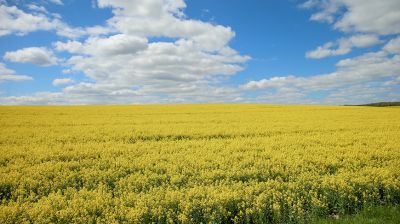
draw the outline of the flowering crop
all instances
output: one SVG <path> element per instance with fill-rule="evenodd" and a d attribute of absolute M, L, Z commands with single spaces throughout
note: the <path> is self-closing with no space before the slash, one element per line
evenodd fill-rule
<path fill-rule="evenodd" d="M 175 223 L 297 223 L 308 222 L 311 217 L 353 213 L 367 206 L 386 204 L 391 205 L 400 203 L 400 107 L 382 108 L 326 106 L 229 105 L 150 105 L 146 106 L 98 106 L 0 107 L 0 223 Z"/>

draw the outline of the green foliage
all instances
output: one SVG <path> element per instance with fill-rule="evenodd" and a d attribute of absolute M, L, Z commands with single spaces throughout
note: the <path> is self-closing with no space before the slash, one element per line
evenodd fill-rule
<path fill-rule="evenodd" d="M 332 217 L 328 219 L 321 219 L 313 221 L 316 224 L 398 224 L 400 220 L 400 206 L 393 207 L 385 206 L 380 206 L 378 207 L 369 207 L 364 209 L 358 213 L 354 215 L 346 215 L 342 217 L 338 216 Z"/>

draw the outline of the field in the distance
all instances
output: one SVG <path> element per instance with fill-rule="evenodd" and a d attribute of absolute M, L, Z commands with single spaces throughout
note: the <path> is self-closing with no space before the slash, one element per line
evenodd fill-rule
<path fill-rule="evenodd" d="M 159 105 L 155 106 L 76 106 L 0 107 L 0 223 L 100 223 L 172 222 L 195 223 L 203 222 L 222 223 L 232 222 L 269 223 L 307 222 L 313 217 L 333 217 L 350 214 L 369 206 L 392 206 L 400 203 L 400 107 L 377 108 L 373 107 L 238 105 Z"/>

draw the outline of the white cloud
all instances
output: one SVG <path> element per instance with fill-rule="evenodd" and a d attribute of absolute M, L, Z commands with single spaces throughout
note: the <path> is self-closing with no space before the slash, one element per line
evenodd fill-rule
<path fill-rule="evenodd" d="M 123 34 L 118 34 L 105 38 L 91 37 L 83 44 L 77 41 L 70 41 L 65 43 L 61 42 L 57 42 L 54 44 L 56 49 L 60 51 L 67 51 L 71 53 L 91 55 L 102 56 L 108 56 L 128 54 L 133 54 L 139 51 L 147 49 L 147 40 L 146 38 L 131 36 Z"/>
<path fill-rule="evenodd" d="M 376 102 L 388 101 L 388 95 L 393 89 L 389 87 L 385 86 L 377 85 L 372 83 L 372 84 L 366 83 L 368 84 L 351 85 L 353 86 L 341 88 L 331 92 L 326 98 L 325 101 L 331 104 L 339 104 L 343 105 L 348 104 L 363 104 L 367 103 Z M 391 100 L 389 97 L 389 101 Z M 397 99 L 392 99 L 395 100 Z"/>
<path fill-rule="evenodd" d="M 63 4 L 62 0 L 48 0 L 49 2 L 60 5 L 64 5 Z"/>
<path fill-rule="evenodd" d="M 278 91 L 273 93 L 266 93 L 259 96 L 255 99 L 259 102 L 267 102 L 273 104 L 303 104 L 305 103 L 310 104 L 313 102 L 306 98 L 306 94 L 303 92 L 295 88 L 281 87 L 283 88 L 278 89 Z"/>
<path fill-rule="evenodd" d="M 0 63 L 0 82 L 9 81 L 20 81 L 33 80 L 33 78 L 29 76 L 23 75 L 19 75 L 15 73 L 15 71 L 8 69 L 4 63 Z"/>
<path fill-rule="evenodd" d="M 0 24 L 0 36 L 7 35 L 12 33 L 16 33 L 21 35 L 37 30 L 50 30 L 55 28 L 54 21 L 51 21 L 46 15 L 42 14 L 30 14 L 18 9 L 16 6 L 9 7 L 5 5 L 0 5 L 0 21 L 2 21 Z"/>
<path fill-rule="evenodd" d="M 19 35 L 25 35 L 31 32 L 40 30 L 49 31 L 54 31 L 60 36 L 71 38 L 76 38 L 81 37 L 87 35 L 95 35 L 106 34 L 113 32 L 111 28 L 107 27 L 101 27 L 101 28 L 97 26 L 84 28 L 78 27 L 72 27 L 61 21 L 60 15 L 54 13 L 50 13 L 42 6 L 31 4 L 26 6 L 32 11 L 31 13 L 23 11 L 15 6 L 0 5 L 0 37 L 2 36 L 14 34 Z M 57 2 L 62 2 L 60 1 L 54 1 Z"/>
<path fill-rule="evenodd" d="M 96 26 L 86 27 L 84 31 L 84 32 L 86 35 L 93 36 L 106 35 L 111 33 L 115 33 L 116 32 L 112 27 L 106 26 L 94 25 Z"/>
<path fill-rule="evenodd" d="M 213 51 L 219 50 L 225 46 L 235 35 L 231 28 L 212 24 L 196 20 L 186 19 L 182 10 L 187 6 L 183 0 L 150 0 L 146 1 L 134 0 L 130 1 L 112 0 L 98 0 L 99 7 L 112 7 L 115 16 L 108 20 L 108 24 L 121 32 L 127 34 L 145 36 L 160 36 L 174 38 L 189 38 L 192 40 L 204 50 Z"/>
<path fill-rule="evenodd" d="M 100 92 L 94 91 L 92 93 L 88 92 L 81 92 L 83 93 L 75 92 L 40 92 L 29 95 L 19 96 L 14 96 L 0 97 L 0 104 L 9 105 L 53 105 L 72 104 L 76 105 L 87 104 L 115 104 L 154 103 L 159 102 L 155 97 L 151 96 L 139 95 L 128 90 L 119 90 L 113 94 L 103 90 L 103 88 L 99 88 Z"/>
<path fill-rule="evenodd" d="M 392 86 L 400 85 L 400 76 L 398 76 L 398 77 L 384 83 L 386 86 L 390 86 L 394 85 Z"/>
<path fill-rule="evenodd" d="M 340 9 L 341 5 L 340 5 L 339 1 L 323 1 L 322 0 L 320 8 L 321 6 L 323 9 L 322 11 L 315 13 L 310 17 L 310 20 L 315 21 L 320 21 L 324 22 L 333 23 L 335 19 L 335 16 L 336 12 Z"/>
<path fill-rule="evenodd" d="M 391 39 L 384 47 L 384 50 L 390 53 L 393 53 L 400 54 L 400 37 L 399 37 Z"/>
<path fill-rule="evenodd" d="M 339 45 L 337 49 L 333 49 L 333 47 L 338 44 L 336 44 L 332 42 L 328 42 L 323 45 L 318 47 L 314 50 L 306 52 L 306 56 L 307 58 L 318 59 L 332 56 L 343 55 L 349 53 L 351 50 L 352 49 L 347 46 L 345 46 Z"/>
<path fill-rule="evenodd" d="M 347 39 L 343 39 L 342 41 L 347 42 L 350 46 L 360 48 L 364 48 L 373 46 L 382 42 L 377 35 L 369 35 L 363 34 L 365 35 L 354 35 Z M 343 46 L 343 43 L 342 44 Z"/>
<path fill-rule="evenodd" d="M 45 7 L 33 4 L 28 4 L 27 7 L 29 9 L 32 11 L 35 11 L 40 12 L 46 14 L 50 13 L 46 10 L 46 8 Z"/>
<path fill-rule="evenodd" d="M 239 98 L 240 92 L 237 88 L 223 87 L 212 87 L 207 85 L 191 86 L 186 86 L 186 89 L 179 91 L 171 86 L 169 91 L 170 96 L 163 96 L 155 94 L 153 90 L 148 91 L 146 90 L 134 88 L 128 85 L 127 86 L 115 85 L 112 83 L 93 83 L 83 82 L 78 84 L 66 87 L 60 92 L 41 92 L 23 96 L 0 97 L 0 104 L 14 105 L 23 104 L 143 104 L 166 103 L 215 103 L 234 102 L 234 100 Z"/>
<path fill-rule="evenodd" d="M 57 59 L 53 53 L 53 52 L 43 47 L 30 47 L 28 48 L 24 48 L 16 51 L 10 52 L 6 52 L 3 59 L 8 60 L 13 62 L 24 63 L 29 63 L 41 66 L 48 66 L 57 64 Z"/>
<path fill-rule="evenodd" d="M 276 88 L 281 88 L 287 86 L 288 86 L 289 83 L 294 83 L 299 79 L 294 76 L 286 76 L 284 77 L 273 77 L 269 79 L 262 79 L 258 81 L 250 81 L 243 86 L 244 89 L 257 89 Z"/>
<path fill-rule="evenodd" d="M 188 18 L 184 12 L 186 5 L 183 0 L 150 0 L 144 1 L 98 0 L 98 8 L 111 8 L 113 15 L 104 26 L 77 28 L 68 26 L 57 17 L 39 8 L 31 8 L 32 12 L 28 13 L 8 6 L 5 15 L 11 15 L 8 21 L 11 25 L 0 24 L 0 34 L 24 34 L 38 30 L 56 31 L 58 35 L 67 36 L 70 40 L 52 43 L 56 51 L 67 51 L 69 56 L 62 65 L 65 73 L 84 73 L 87 79 L 83 83 L 65 79 L 54 79 L 54 85 L 65 85 L 60 92 L 41 92 L 26 96 L 0 97 L 0 104 L 81 104 L 134 103 L 235 102 L 300 103 L 341 103 L 350 101 L 353 94 L 355 101 L 369 100 L 354 92 L 350 91 L 352 87 L 372 99 L 378 99 L 392 90 L 398 82 L 400 75 L 400 59 L 397 39 L 393 38 L 379 51 L 339 61 L 336 65 L 336 71 L 312 76 L 280 76 L 251 81 L 239 87 L 225 85 L 225 80 L 243 69 L 243 63 L 250 59 L 231 48 L 229 44 L 235 33 L 230 27 Z M 397 21 L 397 15 L 388 16 L 397 6 L 390 0 L 386 2 L 390 7 L 385 6 L 371 11 L 373 1 L 365 1 L 365 6 L 358 0 L 312 0 L 302 4 L 303 8 L 319 7 L 318 12 L 311 16 L 311 20 L 330 22 L 334 28 L 346 32 L 346 37 L 325 44 L 308 54 L 312 58 L 320 58 L 329 56 L 346 54 L 355 48 L 367 48 L 381 43 L 382 35 L 399 33 L 398 29 L 392 21 Z M 309 94 L 316 91 L 326 91 L 328 97 L 323 99 L 310 99 Z M 357 15 L 361 10 L 375 15 L 362 15 L 365 17 L 352 19 L 352 15 Z M 334 92 L 338 89 L 349 95 L 342 96 Z M 367 24 L 362 22 L 363 18 L 372 20 Z M 24 25 L 32 17 L 33 24 Z M 370 85 L 373 81 L 381 84 Z M 375 26 L 379 19 L 381 25 Z M 380 1 L 376 5 L 386 4 Z M 24 26 L 18 27 L 18 22 Z"/>
<path fill-rule="evenodd" d="M 336 43 L 330 42 L 318 47 L 312 51 L 306 52 L 306 57 L 309 58 L 318 59 L 331 56 L 343 55 L 351 52 L 352 48 L 364 48 L 373 46 L 377 44 L 381 43 L 381 41 L 377 35 L 365 34 L 357 34 L 359 35 L 354 35 L 347 38 L 343 38 L 339 39 Z"/>
<path fill-rule="evenodd" d="M 284 77 L 275 77 L 267 79 L 263 79 L 258 81 L 250 81 L 241 87 L 246 90 L 257 89 L 290 87 L 299 88 L 305 91 L 332 90 L 332 89 L 339 88 L 344 86 L 353 85 L 374 81 L 381 80 L 385 78 L 391 78 L 400 76 L 400 55 L 391 55 L 384 51 L 380 51 L 376 52 L 368 53 L 360 56 L 339 61 L 336 65 L 337 69 L 335 72 L 305 77 L 288 76 Z"/>
<path fill-rule="evenodd" d="M 329 73 L 302 77 L 298 76 L 287 76 L 277 77 L 248 82 L 241 87 L 246 90 L 259 89 L 274 89 L 278 91 L 282 88 L 294 88 L 305 94 L 311 94 L 316 91 L 324 91 L 327 96 L 322 98 L 320 102 L 331 104 L 345 104 L 364 103 L 385 100 L 400 100 L 390 93 L 397 91 L 391 87 L 398 85 L 400 74 L 400 41 L 390 36 L 391 40 L 378 52 L 368 52 L 356 57 L 339 61 L 336 65 L 336 71 Z M 311 15 L 310 20 L 330 23 L 334 29 L 341 31 L 351 36 L 340 38 L 336 41 L 328 42 L 312 51 L 306 52 L 306 58 L 321 58 L 347 54 L 355 48 L 366 48 L 383 43 L 381 39 L 387 39 L 388 35 L 400 33 L 400 2 L 396 0 L 379 1 L 371 0 L 308 0 L 299 6 L 304 9 L 317 8 L 316 12 Z"/>
<path fill-rule="evenodd" d="M 66 62 L 76 71 L 82 71 L 88 76 L 98 82 L 128 83 L 139 85 L 149 85 L 163 83 L 165 86 L 202 80 L 208 76 L 217 75 L 232 75 L 243 69 L 237 64 L 246 61 L 248 57 L 239 56 L 236 52 L 230 55 L 218 54 L 210 54 L 199 50 L 193 42 L 189 40 L 180 40 L 173 43 L 162 42 L 150 43 L 147 49 L 133 54 L 125 54 L 115 55 L 111 57 L 102 57 L 102 54 L 89 57 L 83 56 L 73 56 Z"/>
<path fill-rule="evenodd" d="M 62 95 L 62 93 L 39 92 L 31 95 L 23 96 L 14 96 L 0 97 L 0 104 L 5 105 L 42 105 L 57 104 L 58 100 Z"/>
<path fill-rule="evenodd" d="M 60 79 L 54 79 L 52 83 L 54 86 L 58 86 L 70 84 L 74 82 L 74 80 L 70 78 L 62 78 Z"/>
<path fill-rule="evenodd" d="M 310 9 L 316 7 L 320 4 L 320 1 L 318 0 L 308 0 L 304 2 L 299 5 L 299 8 L 302 9 Z"/>
<path fill-rule="evenodd" d="M 99 7 L 112 7 L 114 15 L 107 23 L 118 33 L 105 37 L 90 37 L 83 41 L 54 42 L 54 47 L 59 51 L 67 51 L 73 55 L 65 62 L 69 72 L 82 72 L 95 83 L 80 83 L 64 88 L 65 94 L 86 94 L 106 100 L 106 95 L 111 96 L 110 100 L 127 93 L 143 94 L 147 96 L 165 96 L 152 98 L 158 102 L 168 102 L 172 99 L 177 101 L 203 102 L 207 99 L 219 100 L 224 97 L 222 93 L 228 89 L 210 86 L 227 76 L 231 76 L 242 70 L 241 63 L 248 61 L 249 56 L 243 56 L 228 46 L 230 40 L 235 34 L 230 28 L 194 20 L 187 19 L 183 12 L 185 5 L 184 1 L 174 1 L 154 0 L 142 2 L 132 1 L 119 1 L 110 0 L 98 2 Z M 148 42 L 147 38 L 156 36 L 169 39 L 168 40 Z M 209 94 L 215 94 L 214 99 Z"/>
<path fill-rule="evenodd" d="M 240 93 L 237 88 L 222 87 L 221 82 L 229 76 L 233 75 L 242 70 L 242 64 L 248 60 L 249 56 L 243 56 L 229 46 L 229 42 L 235 35 L 231 28 L 187 18 L 183 11 L 186 6 L 184 1 L 176 0 L 122 1 L 112 0 L 99 0 L 98 7 L 111 7 L 114 14 L 107 22 L 107 26 L 97 26 L 84 29 L 86 33 L 90 32 L 92 36 L 83 39 L 52 43 L 56 50 L 69 52 L 71 56 L 63 64 L 66 73 L 83 72 L 91 81 L 66 85 L 59 95 L 55 93 L 47 93 L 13 98 L 14 102 L 33 104 L 41 102 L 48 98 L 50 103 L 130 103 L 139 102 L 148 103 L 155 102 L 159 103 L 176 102 L 223 102 L 229 100 L 233 97 L 239 97 Z M 147 40 L 153 37 L 161 37 L 153 42 Z M 3 102 L 8 102 L 12 98 L 3 98 Z M 103 35 L 112 31 L 113 35 Z"/>
<path fill-rule="evenodd" d="M 383 1 L 369 0 L 345 0 L 344 3 L 347 7 L 348 11 L 344 14 L 342 18 L 336 22 L 335 27 L 346 32 L 350 31 L 369 32 L 383 34 L 395 34 L 400 33 L 400 26 L 397 24 L 400 24 L 400 4 L 398 0 L 387 0 Z"/>
<path fill-rule="evenodd" d="M 316 7 L 320 9 L 320 10 L 312 15 L 310 19 L 312 20 L 333 23 L 334 28 L 346 32 L 351 32 L 374 33 L 382 35 L 395 34 L 400 33 L 400 12 L 400 2 L 397 0 L 386 0 L 382 1 L 374 0 L 312 0 L 304 3 L 302 8 L 311 8 Z"/>

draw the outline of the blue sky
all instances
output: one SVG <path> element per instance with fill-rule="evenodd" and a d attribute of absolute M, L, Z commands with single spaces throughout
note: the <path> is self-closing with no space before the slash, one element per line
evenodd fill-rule
<path fill-rule="evenodd" d="M 350 104 L 400 100 L 400 3 L 396 0 L 378 1 L 344 0 L 273 1 L 205 0 L 153 0 L 139 1 L 108 0 L 88 1 L 68 0 L 14 1 L 0 0 L 0 104 L 118 104 L 163 103 L 258 103 L 301 104 Z"/>

